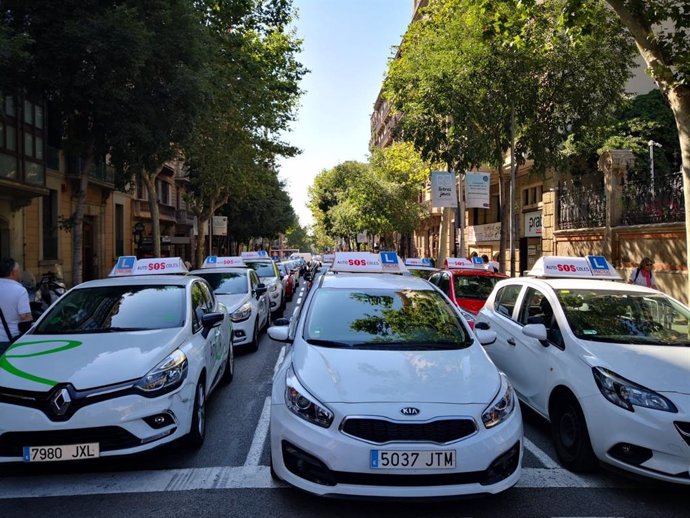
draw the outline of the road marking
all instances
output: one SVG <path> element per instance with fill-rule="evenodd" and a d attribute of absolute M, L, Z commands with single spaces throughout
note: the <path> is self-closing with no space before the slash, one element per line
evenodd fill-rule
<path fill-rule="evenodd" d="M 297 300 L 297 305 L 300 305 L 302 300 L 302 299 L 301 295 Z"/>
<path fill-rule="evenodd" d="M 38 498 L 135 493 L 146 493 L 174 491 L 245 489 L 266 489 L 286 487 L 284 483 L 277 483 L 272 480 L 269 466 L 243 466 L 239 467 L 215 467 L 106 473 L 88 473 L 78 474 L 8 477 L 0 478 L 0 500 L 18 498 Z M 526 489 L 577 487 L 583 486 L 573 486 L 573 477 L 564 469 L 545 469 L 523 468 L 521 478 L 515 487 Z M 599 480 L 590 480 L 586 487 L 617 489 L 629 487 L 624 481 L 607 478 Z"/>
<path fill-rule="evenodd" d="M 274 367 L 274 376 L 277 371 L 282 363 L 283 360 L 285 355 L 286 350 L 286 346 L 282 346 L 280 351 L 279 356 Z"/>
<path fill-rule="evenodd" d="M 533 443 L 526 437 L 524 437 L 523 442 L 525 449 L 529 451 L 533 455 L 548 469 L 555 469 L 560 468 L 560 465 L 556 462 L 545 452 Z"/>
<path fill-rule="evenodd" d="M 259 419 L 251 446 L 246 458 L 244 466 L 247 467 L 254 467 L 258 466 L 263 450 L 269 428 L 271 396 L 267 396 L 265 400 L 261 415 Z"/>

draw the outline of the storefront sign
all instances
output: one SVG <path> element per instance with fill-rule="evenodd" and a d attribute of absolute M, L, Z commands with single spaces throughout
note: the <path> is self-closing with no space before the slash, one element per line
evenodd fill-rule
<path fill-rule="evenodd" d="M 501 223 L 490 223 L 490 224 L 470 226 L 466 227 L 467 234 L 466 238 L 469 243 L 485 242 L 490 241 L 500 241 Z"/>
<path fill-rule="evenodd" d="M 542 211 L 535 211 L 528 213 L 524 214 L 524 237 L 542 237 Z"/>

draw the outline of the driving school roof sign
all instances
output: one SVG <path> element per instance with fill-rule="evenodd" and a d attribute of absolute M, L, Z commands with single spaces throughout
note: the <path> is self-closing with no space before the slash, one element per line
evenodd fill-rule
<path fill-rule="evenodd" d="M 267 251 L 263 250 L 258 250 L 260 251 L 248 252 L 241 252 L 241 257 L 243 260 L 254 259 L 271 259 Z"/>
<path fill-rule="evenodd" d="M 430 258 L 409 258 L 405 259 L 405 265 L 408 266 L 417 266 L 432 267 L 432 263 Z"/>
<path fill-rule="evenodd" d="M 115 277 L 137 275 L 166 274 L 187 274 L 188 270 L 180 257 L 164 258 L 155 258 L 141 259 L 137 260 L 135 256 L 121 256 L 118 260 L 108 277 Z"/>
<path fill-rule="evenodd" d="M 331 271 L 340 272 L 377 273 L 402 273 L 408 271 L 395 252 L 382 252 L 378 254 L 362 252 L 343 252 L 341 253 L 336 253 Z"/>
<path fill-rule="evenodd" d="M 621 280 L 620 276 L 610 263 L 602 256 L 571 257 L 555 256 L 544 256 L 539 258 L 528 274 L 528 276 L 550 278 L 581 278 L 615 280 Z"/>
<path fill-rule="evenodd" d="M 242 257 L 234 256 L 227 257 L 209 256 L 205 260 L 202 266 L 203 269 L 213 268 L 230 267 L 241 267 L 246 266 Z"/>

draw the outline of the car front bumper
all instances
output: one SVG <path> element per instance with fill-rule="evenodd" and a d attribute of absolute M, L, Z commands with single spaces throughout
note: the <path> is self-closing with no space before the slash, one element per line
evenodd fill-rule
<path fill-rule="evenodd" d="M 470 495 L 495 494 L 516 485 L 521 473 L 522 445 L 523 429 L 519 406 L 507 420 L 489 431 L 479 421 L 477 433 L 444 445 L 427 442 L 391 442 L 384 444 L 376 444 L 347 435 L 338 428 L 345 414 L 337 411 L 333 424 L 327 429 L 312 424 L 296 416 L 283 404 L 273 404 L 271 414 L 271 451 L 273 468 L 279 477 L 295 487 L 321 496 L 344 496 L 414 498 L 427 498 Z M 456 450 L 456 468 L 436 470 L 420 469 L 399 469 L 383 470 L 370 467 L 371 450 Z M 451 405 L 436 405 L 439 416 L 453 415 Z M 366 415 L 379 417 L 384 414 L 369 406 Z M 395 405 L 379 405 L 389 409 Z M 431 415 L 427 406 L 425 415 Z"/>

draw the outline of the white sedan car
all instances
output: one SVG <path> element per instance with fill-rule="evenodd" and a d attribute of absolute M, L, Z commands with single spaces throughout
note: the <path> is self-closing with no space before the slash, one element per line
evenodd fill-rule
<path fill-rule="evenodd" d="M 479 342 L 490 343 L 495 337 L 492 332 L 472 333 L 456 309 L 439 291 L 422 279 L 388 273 L 395 271 L 396 254 L 337 253 L 332 271 L 320 277 L 305 302 L 300 316 L 287 325 L 268 328 L 272 339 L 292 344 L 274 377 L 270 424 L 271 463 L 274 476 L 318 496 L 431 497 L 498 493 L 515 485 L 521 473 L 522 419 L 510 383 L 489 360 Z"/>
<path fill-rule="evenodd" d="M 254 270 L 245 266 L 243 260 L 239 257 L 207 257 L 201 269 L 189 273 L 201 277 L 208 282 L 215 295 L 227 308 L 233 323 L 233 347 L 246 347 L 254 351 L 258 349 L 260 331 L 267 327 L 270 317 L 267 289 Z"/>
<path fill-rule="evenodd" d="M 203 443 L 206 430 L 206 398 L 217 386 L 232 381 L 234 366 L 231 341 L 232 325 L 225 307 L 217 301 L 205 281 L 196 277 L 181 275 L 139 275 L 140 272 L 186 272 L 179 258 L 140 260 L 122 257 L 113 271 L 114 278 L 86 282 L 73 288 L 51 307 L 21 339 L 11 345 L 0 361 L 0 462 L 29 462 L 62 461 L 139 453 L 183 437 L 195 448 Z"/>
<path fill-rule="evenodd" d="M 507 374 L 521 400 L 550 421 L 557 454 L 562 464 L 573 471 L 592 471 L 602 462 L 633 473 L 671 482 L 690 484 L 690 309 L 674 299 L 652 289 L 600 279 L 616 279 L 618 275 L 603 258 L 544 257 L 538 261 L 530 276 L 499 281 L 477 318 L 476 327 L 495 331 L 499 338 L 485 349 L 497 367 Z"/>

